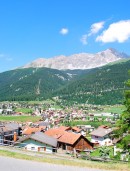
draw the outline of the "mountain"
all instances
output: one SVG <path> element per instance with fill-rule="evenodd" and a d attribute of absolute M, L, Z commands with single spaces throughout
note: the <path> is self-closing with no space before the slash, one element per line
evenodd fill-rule
<path fill-rule="evenodd" d="M 112 52 L 111 53 L 120 58 L 120 57 L 123 58 L 129 58 L 130 56 L 123 52 L 119 52 L 115 49 L 114 48 L 110 48 L 108 49 Z"/>
<path fill-rule="evenodd" d="M 40 100 L 53 98 L 54 99 L 59 99 L 59 103 L 60 102 L 65 105 L 68 105 L 76 103 L 102 104 L 118 104 L 123 103 L 123 92 L 126 88 L 124 82 L 129 78 L 128 74 L 128 70 L 130 70 L 130 60 L 126 54 L 120 53 L 113 48 L 94 54 L 81 54 L 73 55 L 69 57 L 62 56 L 51 59 L 44 59 L 38 60 L 19 69 L 17 69 L 0 73 L 0 101 L 9 100 L 24 100 Z M 53 69 L 54 66 L 60 69 Z M 84 69 L 88 67 L 90 69 Z M 70 68 L 69 70 L 66 68 Z M 81 69 L 74 69 L 79 68 Z"/>
<path fill-rule="evenodd" d="M 0 101 L 7 100 L 11 100 L 9 101 L 16 100 L 36 100 L 40 99 L 40 100 L 49 98 L 51 97 L 53 92 L 59 88 L 65 85 L 72 80 L 81 75 L 83 75 L 83 73 L 87 73 L 89 71 L 82 71 L 78 70 L 72 71 L 62 71 L 54 69 L 44 68 L 27 68 L 23 69 L 19 69 L 8 71 L 1 73 L 0 74 Z"/>
<path fill-rule="evenodd" d="M 119 104 L 123 103 L 123 97 L 124 97 L 123 93 L 126 88 L 125 85 L 125 81 L 129 78 L 128 74 L 128 70 L 130 70 L 130 60 L 123 60 L 112 64 L 97 68 L 84 70 L 61 70 L 46 68 L 30 68 L 18 69 L 0 73 L 0 101 L 8 100 L 10 101 L 15 100 L 24 101 L 49 99 L 51 98 L 60 99 L 57 101 L 65 105 L 71 105 L 76 103 L 101 104 Z"/>
<path fill-rule="evenodd" d="M 106 105 L 122 104 L 124 101 L 123 96 L 124 98 L 124 91 L 127 87 L 126 88 L 125 82 L 129 79 L 128 70 L 130 70 L 130 60 L 125 60 L 123 61 L 118 63 L 114 63 L 110 65 L 108 65 L 90 70 L 87 74 L 82 75 L 79 79 L 71 81 L 71 82 L 53 93 L 53 96 L 57 96 L 61 102 L 61 103 L 68 104 L 82 103 Z"/>
<path fill-rule="evenodd" d="M 0 73 L 0 100 L 37 100 L 39 97 L 45 99 L 46 97 L 49 98 L 51 93 L 56 89 L 60 87 L 65 84 L 67 80 L 71 78 L 69 75 L 65 74 L 61 71 L 44 68 L 35 69 L 33 68 L 29 68 L 27 69 L 19 69 Z"/>
<path fill-rule="evenodd" d="M 99 52 L 95 54 L 83 53 L 76 54 L 69 56 L 65 56 L 63 55 L 47 59 L 43 58 L 40 58 L 35 60 L 28 64 L 27 64 L 21 68 L 31 68 L 29 67 L 38 68 L 44 67 L 51 68 L 60 70 L 64 70 L 71 69 L 69 70 L 82 69 L 89 69 L 98 67 L 103 66 L 109 63 L 120 60 L 120 59 L 128 57 L 129 56 L 124 53 L 121 53 L 117 51 L 114 49 L 111 48 L 104 51 L 100 52 Z"/>

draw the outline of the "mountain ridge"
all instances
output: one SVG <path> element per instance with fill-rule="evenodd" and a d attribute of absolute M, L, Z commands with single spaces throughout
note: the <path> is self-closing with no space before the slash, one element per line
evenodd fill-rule
<path fill-rule="evenodd" d="M 27 64 L 20 68 L 31 68 L 29 67 L 35 68 L 39 68 L 44 67 L 61 70 L 65 70 L 70 69 L 70 70 L 81 69 L 90 69 L 103 66 L 109 63 L 117 61 L 122 59 L 123 58 L 127 58 L 129 57 L 127 54 L 118 52 L 118 51 L 112 48 L 110 48 L 104 51 L 93 54 L 89 53 L 83 53 L 75 54 L 68 56 L 66 56 L 62 55 L 51 58 L 45 59 L 47 58 L 39 58 L 35 60 L 30 63 Z"/>
<path fill-rule="evenodd" d="M 96 60 L 100 58 L 97 58 L 101 56 L 107 60 L 108 60 L 108 54 L 114 54 L 114 58 L 119 59 L 113 62 L 108 61 L 107 65 L 89 69 L 83 69 L 70 70 L 72 69 L 66 70 L 60 70 L 41 66 L 39 67 L 33 67 L 21 68 L 0 73 L 0 101 L 8 100 L 11 101 L 24 101 L 37 100 L 52 99 L 58 96 L 60 102 L 68 105 L 70 104 L 79 103 L 100 104 L 121 104 L 123 97 L 123 92 L 126 87 L 124 83 L 129 77 L 128 74 L 128 70 L 130 70 L 130 60 L 127 55 L 123 53 L 119 53 L 119 52 L 113 49 L 108 49 L 105 51 L 96 53 L 96 57 L 93 58 Z M 58 59 L 63 60 L 66 57 L 62 56 L 59 56 Z M 109 57 L 109 61 L 111 57 L 113 60 L 113 55 Z M 89 61 L 91 65 L 93 61 Z M 75 54 L 73 59 L 76 57 Z"/>

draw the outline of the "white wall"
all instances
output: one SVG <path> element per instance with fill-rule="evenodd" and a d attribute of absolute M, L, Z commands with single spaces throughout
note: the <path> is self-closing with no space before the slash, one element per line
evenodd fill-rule
<path fill-rule="evenodd" d="M 43 152 L 52 153 L 52 147 L 46 147 L 46 150 L 44 152 L 44 147 L 46 146 L 39 146 L 35 144 L 29 144 L 25 146 L 26 149 L 30 151 L 38 151 L 38 147 L 40 147 L 40 152 Z"/>
<path fill-rule="evenodd" d="M 112 140 L 108 137 L 104 138 L 106 137 L 99 137 L 92 135 L 91 138 L 91 142 L 95 143 L 99 143 L 99 145 L 104 146 L 104 145 L 108 146 L 112 145 Z"/>
<path fill-rule="evenodd" d="M 52 153 L 52 147 L 48 145 L 44 144 L 41 143 L 33 140 L 28 140 L 23 143 L 25 148 L 27 149 L 25 150 L 34 151 L 38 151 L 38 147 L 40 147 L 40 152 L 43 152 Z M 44 150 L 44 146 L 46 149 L 47 150 Z M 23 146 L 22 143 L 21 146 Z"/>

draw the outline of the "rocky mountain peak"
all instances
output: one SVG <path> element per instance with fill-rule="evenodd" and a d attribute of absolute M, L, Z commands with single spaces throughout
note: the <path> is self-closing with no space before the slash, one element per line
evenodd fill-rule
<path fill-rule="evenodd" d="M 111 62 L 114 62 L 123 58 L 129 57 L 128 56 L 127 54 L 121 53 L 116 50 L 112 48 L 109 48 L 104 51 L 96 53 L 97 54 L 83 53 L 75 54 L 68 56 L 66 56 L 62 55 L 51 58 L 41 58 L 37 59 L 26 65 L 22 68 L 27 68 L 32 67 L 36 68 L 40 67 L 44 67 L 56 69 L 62 70 L 71 69 L 69 70 L 80 69 L 89 69 L 98 67 L 103 66 Z"/>

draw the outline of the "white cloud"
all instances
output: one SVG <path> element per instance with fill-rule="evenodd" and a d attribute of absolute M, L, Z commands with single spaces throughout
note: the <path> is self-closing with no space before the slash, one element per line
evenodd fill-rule
<path fill-rule="evenodd" d="M 60 34 L 64 35 L 68 34 L 69 30 L 67 28 L 63 28 L 60 30 Z"/>
<path fill-rule="evenodd" d="M 105 21 L 104 23 L 104 21 L 96 23 L 95 23 L 91 25 L 91 29 L 89 35 L 90 36 L 93 34 L 95 34 L 99 32 L 104 26 Z"/>
<path fill-rule="evenodd" d="M 97 33 L 104 27 L 104 23 L 105 23 L 103 20 L 102 22 L 98 22 L 91 25 L 89 33 L 87 34 L 82 35 L 81 39 L 80 39 L 83 44 L 86 45 L 87 43 L 87 38 Z"/>
<path fill-rule="evenodd" d="M 86 45 L 87 43 L 87 39 L 88 35 L 86 34 L 87 35 L 82 35 L 81 39 L 80 39 L 83 44 Z"/>
<path fill-rule="evenodd" d="M 129 39 L 130 37 L 130 20 L 124 20 L 114 23 L 112 23 L 108 28 L 108 29 L 103 31 L 103 33 L 96 38 L 96 41 L 100 41 L 104 43 L 114 42 L 118 41 L 116 42 L 122 43 Z"/>

